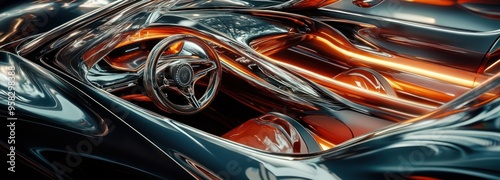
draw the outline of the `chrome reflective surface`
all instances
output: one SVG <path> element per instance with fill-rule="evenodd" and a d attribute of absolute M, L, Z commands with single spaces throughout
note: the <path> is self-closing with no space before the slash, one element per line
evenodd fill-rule
<path fill-rule="evenodd" d="M 327 5 L 338 1 L 340 0 L 274 0 L 270 1 L 250 0 L 219 0 L 203 1 L 196 0 L 192 1 L 181 1 L 170 8 L 173 10 L 198 9 L 221 8 L 242 8 L 265 9 L 302 9 L 315 8 Z"/>
<path fill-rule="evenodd" d="M 62 0 L 64 1 L 56 0 L 39 1 L 27 0 L 21 0 L 19 1 L 2 1 L 2 3 L 0 18 L 0 45 L 4 45 L 17 40 L 39 34 L 50 30 L 59 25 L 64 23 L 104 5 L 114 2 L 116 0 L 104 0 L 100 1 L 84 0 Z"/>
<path fill-rule="evenodd" d="M 322 157 L 324 165 L 328 166 L 343 167 L 356 164 L 361 170 L 371 166 L 376 167 L 362 173 L 358 171 L 357 175 L 348 177 L 363 178 L 371 177 L 375 173 L 381 178 L 405 178 L 424 177 L 435 178 L 470 177 L 492 179 L 498 178 L 498 173 L 494 168 L 499 162 L 497 155 L 498 151 L 499 120 L 500 114 L 498 95 L 500 91 L 500 73 L 475 89 L 450 102 L 432 113 L 423 117 L 410 120 L 400 124 L 368 134 L 344 144 L 330 154 Z M 350 174 L 347 169 L 343 169 L 347 171 L 339 171 L 338 176 Z M 375 162 L 372 160 L 376 157 L 380 157 Z M 350 157 L 345 154 L 356 154 Z"/>
<path fill-rule="evenodd" d="M 69 90 L 68 86 L 63 85 L 60 79 L 55 78 L 44 72 L 36 65 L 11 53 L 0 51 L 1 59 L 2 82 L 0 91 L 2 98 L 2 105 L 7 106 L 12 104 L 14 108 L 12 116 L 27 118 L 32 117 L 34 122 L 73 131 L 79 133 L 98 136 L 107 134 L 108 128 L 101 116 L 91 109 L 92 101 L 78 100 L 80 96 L 85 96 L 82 94 L 75 94 Z M 8 75 L 13 73 L 13 76 Z M 15 99 L 10 99 L 15 96 Z M 4 114 L 11 114 L 6 112 Z"/>
<path fill-rule="evenodd" d="M 0 117 L 7 119 L 13 80 L 16 97 L 16 177 L 27 179 L 34 177 L 56 179 L 102 178 L 102 174 L 110 174 L 116 178 L 183 179 L 426 179 L 473 178 L 496 179 L 500 177 L 499 164 L 500 111 L 499 32 L 496 2 L 467 0 L 463 1 L 390 0 L 380 1 L 247 1 L 227 0 L 205 1 L 32 1 L 8 3 L 0 12 L 7 18 L 0 21 L 8 29 L 1 32 L 0 50 Z M 28 22 L 39 22 L 38 11 L 51 15 L 57 8 L 63 10 L 44 28 L 38 29 Z M 0 142 L 1 151 L 9 152 L 12 145 L 3 138 Z M 24 31 L 34 34 L 15 36 Z"/>

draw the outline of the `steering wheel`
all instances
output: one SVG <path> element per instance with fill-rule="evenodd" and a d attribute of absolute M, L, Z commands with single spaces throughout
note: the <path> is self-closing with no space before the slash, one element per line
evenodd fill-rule
<path fill-rule="evenodd" d="M 149 54 L 144 69 L 144 76 L 143 80 L 147 94 L 158 107 L 164 111 L 177 114 L 186 115 L 197 113 L 207 107 L 212 101 L 216 95 L 221 79 L 222 71 L 220 61 L 214 49 L 203 40 L 197 37 L 190 35 L 172 35 L 162 40 L 155 45 Z M 196 96 L 195 86 L 202 86 L 196 82 L 204 77 L 209 77 L 204 93 Z"/>

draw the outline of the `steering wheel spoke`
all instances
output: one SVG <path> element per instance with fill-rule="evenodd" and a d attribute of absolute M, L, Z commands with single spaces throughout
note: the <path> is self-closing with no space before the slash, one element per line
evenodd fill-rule
<path fill-rule="evenodd" d="M 194 63 L 198 63 L 201 65 L 206 67 L 202 67 L 200 66 L 194 75 L 193 79 L 194 79 L 195 82 L 201 78 L 202 78 L 208 74 L 210 72 L 217 69 L 217 65 L 215 62 L 207 60 L 199 60 L 201 61 L 197 61 Z M 189 62 L 192 63 L 194 62 Z"/>
<path fill-rule="evenodd" d="M 160 81 L 162 81 L 161 84 L 160 86 L 159 84 L 159 89 L 162 91 L 168 89 L 170 89 L 175 88 L 174 83 L 175 83 L 174 80 L 166 78 L 164 78 Z"/>
<path fill-rule="evenodd" d="M 192 106 L 197 109 L 201 108 L 201 102 L 197 99 L 195 95 L 194 88 L 193 86 L 186 88 L 187 93 L 184 94 L 186 98 L 189 102 L 191 105 Z"/>

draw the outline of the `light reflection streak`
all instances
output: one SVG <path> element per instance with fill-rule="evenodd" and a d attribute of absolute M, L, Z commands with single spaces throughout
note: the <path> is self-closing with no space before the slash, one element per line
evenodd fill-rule
<path fill-rule="evenodd" d="M 335 50 L 341 53 L 358 61 L 373 64 L 391 69 L 395 69 L 404 72 L 408 72 L 434 78 L 443 81 L 464 86 L 469 87 L 473 86 L 473 81 L 456 77 L 425 69 L 411 66 L 403 64 L 395 63 L 402 59 L 396 58 L 391 59 L 393 60 L 385 59 L 381 59 L 360 54 L 347 50 L 334 44 L 322 37 L 316 36 L 316 40 L 320 41 L 328 45 Z M 326 36 L 331 36 L 323 32 L 320 33 Z"/>
<path fill-rule="evenodd" d="M 322 81 L 331 85 L 327 86 L 330 88 L 341 87 L 352 90 L 353 91 L 349 91 L 346 93 L 356 93 L 356 91 L 361 92 L 360 94 L 366 95 L 369 94 L 370 96 L 377 97 L 391 101 L 403 103 L 412 106 L 416 107 L 420 107 L 428 110 L 438 108 L 435 106 L 433 106 L 419 103 L 402 99 L 395 97 L 389 96 L 375 92 L 374 92 L 359 88 L 350 84 L 345 83 L 333 80 L 332 78 L 323 76 L 311 71 L 306 70 L 294 65 L 283 62 L 276 60 L 271 59 L 273 62 L 298 72 L 307 76 L 310 76 L 314 78 Z"/>
<path fill-rule="evenodd" d="M 422 23 L 433 24 L 437 23 L 435 19 L 431 17 L 427 17 L 419 15 L 412 14 L 400 13 L 394 13 L 394 17 L 397 18 L 410 21 L 414 21 Z"/>

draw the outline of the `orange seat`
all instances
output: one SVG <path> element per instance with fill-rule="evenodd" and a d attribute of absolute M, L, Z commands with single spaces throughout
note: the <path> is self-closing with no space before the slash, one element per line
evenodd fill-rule
<path fill-rule="evenodd" d="M 310 134 L 308 130 L 299 123 L 291 118 L 285 115 L 277 113 L 271 113 L 249 120 L 236 128 L 223 135 L 222 137 L 233 141 L 266 151 L 282 153 L 304 153 L 317 152 L 321 150 L 314 137 Z"/>

